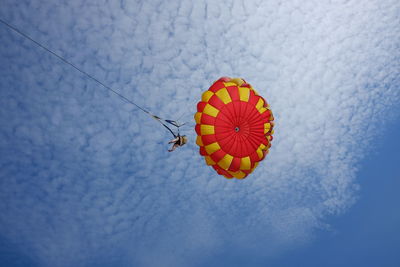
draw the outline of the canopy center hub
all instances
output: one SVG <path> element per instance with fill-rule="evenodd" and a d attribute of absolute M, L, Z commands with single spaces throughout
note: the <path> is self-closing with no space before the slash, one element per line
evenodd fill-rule
<path fill-rule="evenodd" d="M 239 132 L 240 128 L 237 126 L 236 128 L 235 126 L 235 130 L 234 128 L 235 132 Z"/>

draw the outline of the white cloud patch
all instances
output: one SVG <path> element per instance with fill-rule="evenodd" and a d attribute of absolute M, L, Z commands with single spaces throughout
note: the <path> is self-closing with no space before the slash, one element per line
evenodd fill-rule
<path fill-rule="evenodd" d="M 213 173 L 198 154 L 193 129 L 185 129 L 193 143 L 171 154 L 167 152 L 168 133 L 153 120 L 50 55 L 1 26 L 1 34 L 0 129 L 0 235 L 13 242 L 42 266 L 195 266 L 208 263 L 229 251 L 233 257 L 248 255 L 262 258 L 306 242 L 316 228 L 323 227 L 325 216 L 344 212 L 354 201 L 357 164 L 372 147 L 386 116 L 395 113 L 393 106 L 399 103 L 399 2 L 387 0 L 383 1 L 147 1 L 96 1 L 96 4 L 77 1 L 55 4 L 38 1 L 6 1 L 0 11 L 1 17 L 134 101 L 163 117 L 177 118 L 184 113 L 183 120 L 191 120 L 202 91 L 220 76 L 239 76 L 251 83 L 270 103 L 276 119 L 276 131 L 270 154 L 249 178 L 243 181 L 229 181 Z"/>

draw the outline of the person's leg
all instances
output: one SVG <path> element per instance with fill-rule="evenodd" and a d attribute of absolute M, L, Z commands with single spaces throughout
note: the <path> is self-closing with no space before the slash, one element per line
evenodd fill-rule
<path fill-rule="evenodd" d="M 178 141 L 179 140 L 178 136 L 177 138 L 175 138 L 168 142 L 168 144 L 174 143 Z"/>
<path fill-rule="evenodd" d="M 179 145 L 175 143 L 170 150 L 167 151 L 171 152 L 174 151 Z"/>

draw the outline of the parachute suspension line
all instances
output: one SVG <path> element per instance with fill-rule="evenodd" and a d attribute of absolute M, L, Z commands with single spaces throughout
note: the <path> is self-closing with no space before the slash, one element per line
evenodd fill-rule
<path fill-rule="evenodd" d="M 40 43 L 10 24 L 0 18 L 0 22 L 18 34 L 34 43 L 63 62 L 69 65 L 82 74 L 99 84 L 119 97 L 129 103 L 133 105 L 159 122 L 167 129 L 171 132 L 174 137 L 177 137 L 177 135 L 165 124 L 162 121 L 166 122 L 177 127 L 178 131 L 178 135 L 179 137 L 179 127 L 183 125 L 178 125 L 175 121 L 169 120 L 165 120 L 157 116 L 152 114 L 148 111 L 113 89 L 102 82 L 88 73 L 81 69 L 58 54 L 54 52 Z"/>

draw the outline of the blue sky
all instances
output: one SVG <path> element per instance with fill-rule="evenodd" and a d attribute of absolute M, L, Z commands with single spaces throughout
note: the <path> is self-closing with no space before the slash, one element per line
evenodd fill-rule
<path fill-rule="evenodd" d="M 138 104 L 161 116 L 191 121 L 202 91 L 221 76 L 244 77 L 270 103 L 276 120 L 275 134 L 270 154 L 249 178 L 243 181 L 225 180 L 204 164 L 195 142 L 195 132 L 189 127 L 184 130 L 192 142 L 173 153 L 167 153 L 169 133 L 140 111 L 0 24 L 0 126 L 0 265 L 9 266 L 324 266 L 378 266 L 398 266 L 400 261 L 395 252 L 399 250 L 399 212 L 396 206 L 400 172 L 398 162 L 400 123 L 399 63 L 400 7 L 398 1 L 270 1 L 101 1 L 90 3 L 83 1 L 7 1 L 2 2 L 0 17 L 23 31 Z"/>
<path fill-rule="evenodd" d="M 271 265 L 276 266 L 398 266 L 400 261 L 399 251 L 400 233 L 398 226 L 400 222 L 400 213 L 398 209 L 400 198 L 398 191 L 400 180 L 400 165 L 398 164 L 400 145 L 399 135 L 400 131 L 400 122 L 398 120 L 389 126 L 377 148 L 377 152 L 367 157 L 362 163 L 362 168 L 358 175 L 361 188 L 358 195 L 359 199 L 345 215 L 328 219 L 332 231 L 321 231 L 316 234 L 315 241 L 308 246 L 298 248 L 277 257 L 272 261 Z"/>

